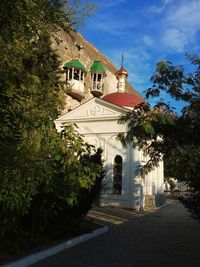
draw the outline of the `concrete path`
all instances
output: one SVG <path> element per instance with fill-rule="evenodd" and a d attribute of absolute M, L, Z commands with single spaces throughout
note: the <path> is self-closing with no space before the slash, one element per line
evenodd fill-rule
<path fill-rule="evenodd" d="M 200 223 L 191 218 L 190 215 L 181 203 L 174 201 L 167 206 L 156 211 L 139 213 L 115 208 L 102 208 L 96 209 L 89 214 L 90 217 L 105 223 L 110 226 L 110 231 L 103 235 L 60 253 L 36 264 L 32 265 L 32 267 L 112 267 L 180 267 L 200 267 Z"/>

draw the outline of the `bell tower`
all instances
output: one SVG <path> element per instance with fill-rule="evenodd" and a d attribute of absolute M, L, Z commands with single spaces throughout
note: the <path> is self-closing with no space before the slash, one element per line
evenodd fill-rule
<path fill-rule="evenodd" d="M 118 92 L 125 92 L 126 82 L 128 76 L 128 72 L 124 69 L 124 57 L 122 53 L 121 66 L 121 68 L 117 71 L 115 75 L 118 81 L 117 88 L 118 88 Z"/>

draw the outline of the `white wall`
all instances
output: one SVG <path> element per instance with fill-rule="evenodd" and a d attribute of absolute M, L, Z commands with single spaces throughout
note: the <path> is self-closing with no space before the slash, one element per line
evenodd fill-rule
<path fill-rule="evenodd" d="M 144 195 L 151 195 L 163 192 L 163 164 L 161 161 L 160 166 L 143 177 L 141 176 L 141 172 L 137 172 L 139 165 L 145 164 L 148 159 L 144 157 L 142 152 L 135 148 L 134 150 L 131 145 L 123 148 L 120 142 L 116 139 L 118 133 L 127 131 L 127 126 L 118 124 L 118 120 L 121 112 L 125 112 L 121 108 L 117 107 L 98 99 L 94 98 L 56 120 L 56 126 L 59 132 L 62 126 L 62 123 L 66 121 L 78 124 L 78 132 L 83 135 L 86 141 L 97 148 L 100 147 L 103 149 L 103 156 L 106 173 L 106 188 L 103 193 L 102 200 L 102 205 L 111 205 L 129 208 L 135 208 L 142 207 L 144 202 Z M 113 180 L 112 182 L 113 164 L 113 160 L 116 155 L 120 155 L 123 159 L 123 170 L 122 191 L 122 195 L 113 195 L 112 190 Z"/>

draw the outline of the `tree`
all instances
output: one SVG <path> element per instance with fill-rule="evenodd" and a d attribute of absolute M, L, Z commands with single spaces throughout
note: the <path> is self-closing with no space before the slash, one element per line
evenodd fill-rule
<path fill-rule="evenodd" d="M 42 125 L 44 121 L 48 124 L 48 120 L 53 121 L 58 115 L 63 105 L 60 96 L 62 89 L 60 78 L 59 60 L 56 54 L 51 48 L 51 43 L 50 39 L 51 35 L 62 28 L 68 31 L 73 27 L 83 22 L 84 17 L 92 12 L 94 6 L 89 1 L 77 0 L 40 0 L 42 1 L 32 0 L 31 1 L 23 0 L 7 1 L 3 0 L 0 3 L 0 57 L 1 61 L 0 72 L 0 111 L 1 115 L 0 122 L 1 129 L 0 139 L 1 151 L 6 151 L 7 154 L 11 148 L 11 154 L 13 154 L 12 148 L 14 143 L 20 142 L 22 133 L 21 130 L 26 126 L 29 130 L 31 125 L 35 128 L 34 123 Z"/>
<path fill-rule="evenodd" d="M 77 205 L 80 189 L 91 189 L 101 168 L 99 164 L 89 165 L 89 161 L 85 165 L 79 161 L 79 157 L 91 154 L 90 146 L 69 126 L 64 129 L 61 136 L 55 129 L 54 121 L 61 112 L 63 105 L 61 95 L 63 91 L 63 85 L 60 79 L 61 72 L 59 58 L 51 46 L 52 35 L 62 28 L 68 31 L 82 23 L 85 16 L 92 12 L 93 6 L 89 1 L 75 0 L 62 1 L 56 0 L 14 0 L 1 0 L 0 5 L 0 57 L 1 61 L 0 68 L 0 148 L 0 230 L 0 243 L 6 247 L 5 242 L 9 240 L 9 233 L 22 237 L 25 233 L 21 223 L 25 217 L 31 218 L 29 226 L 33 235 L 38 228 L 35 224 L 46 226 L 50 214 L 57 214 L 70 207 Z"/>
<path fill-rule="evenodd" d="M 160 61 L 157 65 L 156 71 L 152 78 L 153 86 L 146 91 L 146 97 L 158 97 L 163 92 L 178 101 L 185 101 L 185 107 L 177 115 L 170 106 L 165 103 L 160 102 L 153 108 L 146 102 L 138 106 L 132 111 L 121 117 L 120 123 L 127 123 L 129 129 L 127 134 L 120 134 L 118 137 L 124 145 L 132 143 L 134 147 L 138 146 L 140 150 L 143 149 L 145 154 L 149 156 L 149 160 L 144 167 L 145 171 L 147 172 L 154 168 L 158 163 L 160 159 L 164 156 L 166 170 L 164 175 L 173 177 L 186 182 L 192 186 L 196 191 L 200 190 L 200 128 L 200 57 L 197 56 L 187 55 L 188 59 L 196 68 L 193 73 L 185 74 L 183 66 L 174 66 L 170 61 Z"/>

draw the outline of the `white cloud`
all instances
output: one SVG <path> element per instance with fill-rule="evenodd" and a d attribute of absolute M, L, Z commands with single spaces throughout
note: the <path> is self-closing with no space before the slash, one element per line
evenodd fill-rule
<path fill-rule="evenodd" d="M 188 41 L 186 37 L 183 32 L 182 33 L 179 29 L 173 28 L 169 29 L 167 29 L 164 34 L 162 38 L 162 44 L 166 47 L 175 50 L 179 52 L 184 52 L 185 46 L 187 43 L 188 45 Z"/>
<path fill-rule="evenodd" d="M 166 10 L 162 15 L 162 17 L 155 21 L 153 20 L 152 27 L 153 25 L 153 35 L 148 35 L 143 37 L 143 41 L 147 46 L 156 45 L 157 43 L 157 49 L 161 51 L 169 52 L 169 53 L 190 51 L 195 49 L 198 50 L 199 46 L 198 34 L 200 30 L 200 0 L 179 0 L 175 1 L 169 0 L 165 0 L 161 6 L 152 6 L 150 10 L 155 13 L 160 13 Z"/>
<path fill-rule="evenodd" d="M 155 13 L 162 13 L 164 11 L 168 4 L 172 3 L 174 1 L 172 0 L 164 0 L 162 4 L 163 5 L 157 6 L 159 5 L 154 5 L 150 7 L 150 12 Z"/>
<path fill-rule="evenodd" d="M 148 35 L 144 35 L 142 38 L 143 41 L 146 46 L 151 47 L 154 43 L 153 39 Z"/>
<path fill-rule="evenodd" d="M 126 0 L 112 0 L 114 1 L 109 1 L 105 4 L 103 4 L 103 7 L 106 8 L 112 7 L 120 4 L 126 2 Z"/>
<path fill-rule="evenodd" d="M 176 25 L 176 27 L 180 29 L 184 32 L 188 34 L 190 31 L 190 35 L 194 35 L 200 28 L 200 15 L 199 17 L 200 11 L 200 1 L 195 0 L 181 6 L 178 6 L 174 11 L 172 10 L 170 14 L 169 14 L 166 21 L 172 25 Z"/>
<path fill-rule="evenodd" d="M 174 8 L 170 10 L 164 20 L 164 27 L 162 36 L 161 41 L 166 46 L 180 52 L 184 51 L 186 49 L 187 45 L 192 44 L 195 40 L 196 35 L 200 29 L 200 0 L 194 0 L 190 2 L 184 3 L 175 6 Z"/>
<path fill-rule="evenodd" d="M 97 29 L 108 33 L 117 36 L 127 35 L 130 29 L 131 28 L 135 26 L 135 22 L 134 21 L 132 18 L 118 18 L 106 16 L 102 16 L 100 17 L 96 17 L 96 21 L 90 27 L 96 28 Z"/>

